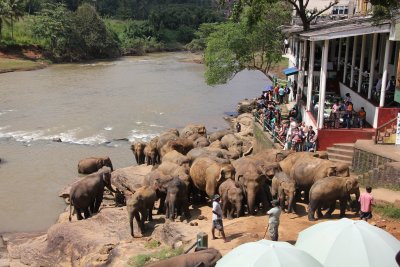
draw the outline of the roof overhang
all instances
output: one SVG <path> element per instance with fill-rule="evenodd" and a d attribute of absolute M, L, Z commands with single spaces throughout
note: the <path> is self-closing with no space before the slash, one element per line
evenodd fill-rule
<path fill-rule="evenodd" d="M 299 38 L 304 40 L 315 41 L 328 40 L 333 39 L 350 37 L 355 36 L 365 35 L 377 33 L 390 33 L 390 24 L 377 25 L 373 25 L 370 23 L 363 23 L 361 24 L 356 24 L 344 25 L 336 27 L 332 27 L 319 30 L 305 32 L 299 33 Z"/>

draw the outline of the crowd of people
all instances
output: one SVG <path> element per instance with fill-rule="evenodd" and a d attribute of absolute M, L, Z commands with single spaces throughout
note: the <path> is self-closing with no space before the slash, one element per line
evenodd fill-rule
<path fill-rule="evenodd" d="M 278 86 L 273 87 L 273 86 L 268 87 L 257 100 L 257 114 L 261 122 L 264 122 L 264 127 L 268 128 L 268 129 L 280 143 L 284 145 L 284 149 L 289 150 L 289 149 L 297 151 L 315 151 L 317 139 L 317 135 L 312 126 L 308 126 L 303 122 L 301 122 L 301 116 L 299 116 L 299 112 L 296 103 L 289 111 L 288 118 L 283 119 L 281 105 L 289 103 L 290 89 L 288 86 Z"/>
<path fill-rule="evenodd" d="M 366 127 L 366 112 L 363 106 L 357 111 L 355 111 L 350 94 L 348 92 L 343 100 L 338 100 L 332 105 L 331 112 L 328 119 L 326 121 L 326 128 L 346 128 L 348 129 L 357 127 L 362 128 Z"/>

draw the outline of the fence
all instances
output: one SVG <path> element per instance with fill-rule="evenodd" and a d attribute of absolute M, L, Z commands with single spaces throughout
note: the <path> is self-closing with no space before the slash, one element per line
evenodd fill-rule
<path fill-rule="evenodd" d="M 257 122 L 262 126 L 263 130 L 264 131 L 268 132 L 271 136 L 273 143 L 279 143 L 283 148 L 285 144 L 283 141 L 279 139 L 279 138 L 276 132 L 275 131 L 275 124 L 273 123 L 271 124 L 266 120 L 262 118 L 259 117 L 261 116 L 257 113 L 259 112 L 254 112 L 253 114 L 255 122 Z"/>

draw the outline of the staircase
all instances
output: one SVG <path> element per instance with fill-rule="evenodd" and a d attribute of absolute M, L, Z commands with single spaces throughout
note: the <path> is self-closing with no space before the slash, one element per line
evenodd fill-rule
<path fill-rule="evenodd" d="M 354 144 L 352 143 L 338 143 L 333 145 L 333 147 L 329 147 L 327 148 L 328 156 L 329 160 L 340 162 L 347 163 L 351 166 L 352 165 L 354 150 Z"/>

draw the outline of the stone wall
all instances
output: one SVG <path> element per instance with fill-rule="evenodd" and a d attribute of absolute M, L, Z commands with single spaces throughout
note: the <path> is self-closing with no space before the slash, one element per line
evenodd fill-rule
<path fill-rule="evenodd" d="M 394 189 L 400 189 L 400 162 L 396 162 L 392 159 L 379 155 L 363 150 L 355 148 L 354 150 L 353 163 L 353 171 L 358 174 L 358 178 L 361 184 L 365 185 L 369 185 L 374 187 L 384 187 Z"/>

